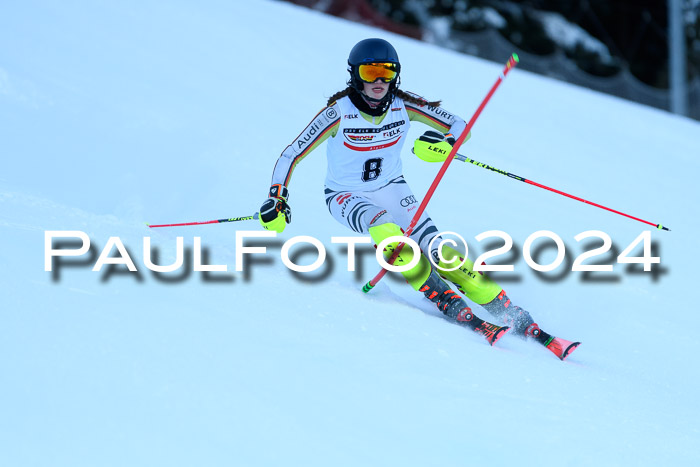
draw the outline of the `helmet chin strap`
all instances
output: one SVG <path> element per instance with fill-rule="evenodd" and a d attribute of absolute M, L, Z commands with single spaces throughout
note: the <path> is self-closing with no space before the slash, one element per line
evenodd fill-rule
<path fill-rule="evenodd" d="M 361 91 L 360 94 L 365 101 L 371 108 L 375 108 L 377 109 L 382 108 L 387 105 L 390 99 L 391 92 L 388 90 L 384 97 L 380 99 L 373 98 L 365 94 L 364 91 Z"/>
<path fill-rule="evenodd" d="M 355 106 L 361 111 L 372 116 L 378 116 L 386 112 L 390 102 L 389 94 L 383 99 L 378 99 L 370 98 L 361 91 L 354 90 L 355 92 L 351 93 L 349 97 Z"/>
<path fill-rule="evenodd" d="M 388 94 L 388 91 L 387 93 L 383 98 L 379 99 L 373 98 L 369 96 L 366 95 L 364 91 L 361 92 L 361 93 L 364 99 L 370 102 L 375 103 L 380 103 L 384 100 L 385 100 Z"/>

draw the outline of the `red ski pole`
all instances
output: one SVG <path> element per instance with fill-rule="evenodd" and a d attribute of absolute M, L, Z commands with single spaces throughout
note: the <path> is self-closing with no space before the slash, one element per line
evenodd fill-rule
<path fill-rule="evenodd" d="M 208 224 L 221 223 L 241 221 L 247 220 L 258 219 L 259 214 L 257 212 L 250 216 L 222 219 L 206 221 L 194 222 L 181 223 L 169 224 L 162 224 L 158 225 L 146 224 L 149 228 L 174 227 L 180 226 L 203 225 Z"/>
<path fill-rule="evenodd" d="M 455 154 L 455 159 L 462 161 L 467 162 L 482 168 L 493 171 L 511 178 L 564 196 L 623 216 L 655 227 L 660 230 L 670 231 L 670 229 L 658 223 L 654 223 L 599 204 L 567 193 L 547 186 L 525 178 L 480 162 L 459 154 Z"/>
<path fill-rule="evenodd" d="M 410 224 L 404 233 L 404 237 L 409 237 L 419 220 L 427 205 L 455 155 L 484 108 L 501 83 L 505 78 L 510 70 L 516 66 L 519 60 L 517 54 L 513 54 L 509 59 L 500 75 L 487 94 L 462 132 L 457 139 L 450 152 L 420 205 Z M 382 278 L 386 274 L 387 270 L 382 268 L 376 276 L 365 284 L 362 289 L 365 293 L 369 292 Z M 405 244 L 403 242 L 399 244 L 387 263 L 391 265 L 395 261 Z"/>

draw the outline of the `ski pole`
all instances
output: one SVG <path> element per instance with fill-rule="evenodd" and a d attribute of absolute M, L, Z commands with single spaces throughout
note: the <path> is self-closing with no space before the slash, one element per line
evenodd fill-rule
<path fill-rule="evenodd" d="M 500 75 L 487 94 L 462 132 L 457 139 L 453 147 L 429 189 L 407 229 L 404 233 L 404 237 L 409 237 L 418 222 L 428 203 L 460 146 L 466 138 L 475 122 L 490 99 L 496 90 L 512 68 L 516 66 L 519 60 L 518 56 L 514 52 L 509 59 Z M 365 293 L 369 292 L 381 279 L 386 274 L 387 270 L 382 268 L 376 276 L 365 284 L 362 289 Z M 405 243 L 401 241 L 387 263 L 392 265 L 398 256 Z"/>
<path fill-rule="evenodd" d="M 525 178 L 480 162 L 472 159 L 460 154 L 456 154 L 454 158 L 458 160 L 470 163 L 479 167 L 493 171 L 519 181 L 545 189 L 550 191 L 593 206 L 621 215 L 629 218 L 655 227 L 660 230 L 670 231 L 670 229 L 660 224 L 656 224 L 624 213 L 607 207 L 581 198 L 544 185 Z"/>
<path fill-rule="evenodd" d="M 250 216 L 248 216 L 231 218 L 214 220 L 198 222 L 178 223 L 174 224 L 165 224 L 155 225 L 147 224 L 147 226 L 151 228 L 168 227 L 184 226 L 197 225 L 201 225 L 219 223 L 234 222 L 247 220 L 258 219 L 259 213 L 257 212 Z"/>

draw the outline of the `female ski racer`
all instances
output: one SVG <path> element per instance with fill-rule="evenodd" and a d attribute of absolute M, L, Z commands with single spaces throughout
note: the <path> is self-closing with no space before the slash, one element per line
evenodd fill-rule
<path fill-rule="evenodd" d="M 448 155 L 455 141 L 453 134 L 459 135 L 466 127 L 465 121 L 440 106 L 440 102 L 430 102 L 418 96 L 399 89 L 400 63 L 394 47 L 385 40 L 374 38 L 360 41 L 351 50 L 348 61 L 350 76 L 347 88 L 330 97 L 326 106 L 282 153 L 274 168 L 269 196 L 260 209 L 260 222 L 265 229 L 282 232 L 291 219 L 288 188 L 293 171 L 300 161 L 326 140 L 328 167 L 325 182 L 326 202 L 331 215 L 343 225 L 358 233 L 369 234 L 377 245 L 388 237 L 402 236 L 402 228 L 409 225 L 420 201 L 414 196 L 402 174 L 401 151 L 411 121 L 418 121 L 433 128 L 415 141 L 414 152 L 423 159 L 435 161 L 435 150 Z M 447 244 L 441 246 L 442 260 L 437 250 L 438 241 L 433 243 L 433 252 L 427 249 L 439 231 L 425 211 L 410 236 L 420 247 L 423 254 L 414 268 L 402 273 L 409 284 L 436 304 L 445 315 L 485 336 L 492 345 L 510 326 L 515 334 L 536 339 L 549 346 L 556 339 L 541 330 L 527 311 L 513 304 L 502 288 L 483 274 L 473 272 L 473 262 Z M 456 285 L 458 290 L 509 326 L 502 327 L 491 324 L 476 317 L 463 298 L 449 287 L 442 277 Z M 408 264 L 413 258 L 413 250 L 407 245 L 393 263 L 398 266 Z M 456 257 L 466 261 L 460 268 L 450 271 L 454 266 L 449 261 Z M 385 256 L 390 257 L 398 243 L 387 245 Z M 433 269 L 428 258 L 423 255 L 432 255 L 439 271 Z"/>

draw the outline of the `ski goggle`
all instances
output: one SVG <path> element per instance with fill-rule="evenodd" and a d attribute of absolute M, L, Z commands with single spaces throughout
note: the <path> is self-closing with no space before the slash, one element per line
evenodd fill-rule
<path fill-rule="evenodd" d="M 358 76 L 363 82 L 372 83 L 379 79 L 385 83 L 389 83 L 396 79 L 398 72 L 397 65 L 393 63 L 370 63 L 366 64 L 360 64 L 357 69 Z"/>

